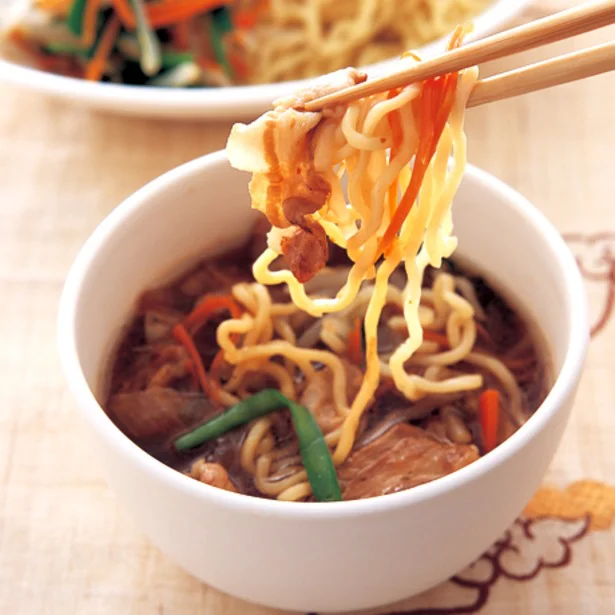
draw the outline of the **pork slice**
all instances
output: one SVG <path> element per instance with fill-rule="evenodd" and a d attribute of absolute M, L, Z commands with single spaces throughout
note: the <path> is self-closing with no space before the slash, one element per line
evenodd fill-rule
<path fill-rule="evenodd" d="M 237 492 L 237 488 L 231 480 L 227 471 L 221 464 L 217 463 L 206 462 L 202 459 L 198 459 L 192 466 L 188 475 L 198 481 L 227 491 Z"/>
<path fill-rule="evenodd" d="M 477 448 L 473 445 L 456 444 L 439 440 L 419 428 L 403 423 L 393 427 L 379 438 L 350 455 L 346 461 L 338 470 L 338 475 L 343 491 L 343 499 L 347 500 L 367 498 L 402 491 L 431 481 L 451 473 L 475 461 L 479 456 Z"/>
<path fill-rule="evenodd" d="M 107 405 L 107 412 L 130 438 L 141 441 L 171 438 L 203 421 L 216 412 L 215 406 L 205 397 L 192 393 L 182 393 L 170 388 L 152 387 L 142 391 L 119 393 L 111 396 Z"/>

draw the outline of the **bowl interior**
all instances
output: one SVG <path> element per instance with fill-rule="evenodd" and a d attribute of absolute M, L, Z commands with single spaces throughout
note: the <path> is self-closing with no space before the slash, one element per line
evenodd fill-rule
<path fill-rule="evenodd" d="M 232 169 L 221 152 L 185 165 L 148 185 L 113 212 L 101 225 L 84 249 L 77 266 L 80 289 L 75 299 L 74 334 L 77 355 L 87 383 L 99 401 L 103 402 L 105 377 L 112 352 L 141 292 L 171 278 L 199 258 L 221 253 L 247 240 L 255 215 L 249 206 L 248 175 Z M 459 240 L 458 255 L 471 263 L 522 310 L 539 329 L 548 349 L 555 377 L 562 369 L 574 327 L 574 307 L 565 268 L 575 269 L 574 261 L 555 230 L 519 195 L 485 173 L 469 168 L 454 203 L 455 230 Z"/>

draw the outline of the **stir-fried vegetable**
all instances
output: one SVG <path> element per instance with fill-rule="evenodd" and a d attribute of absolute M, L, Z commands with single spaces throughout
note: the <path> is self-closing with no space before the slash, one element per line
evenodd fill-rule
<path fill-rule="evenodd" d="M 104 72 L 107 61 L 119 33 L 120 27 L 120 21 L 115 17 L 111 17 L 105 26 L 95 51 L 92 59 L 86 67 L 85 77 L 87 80 L 98 81 Z"/>
<path fill-rule="evenodd" d="M 241 310 L 239 306 L 230 295 L 209 295 L 200 302 L 184 320 L 184 325 L 188 331 L 193 332 L 204 325 L 215 313 L 221 310 L 227 310 L 233 318 L 239 318 L 241 314 Z"/>
<path fill-rule="evenodd" d="M 147 83 L 148 85 L 162 87 L 186 87 L 198 84 L 201 74 L 200 68 L 195 64 L 191 62 L 187 62 L 175 66 L 151 79 Z"/>
<path fill-rule="evenodd" d="M 43 70 L 94 80 L 173 87 L 228 85 L 233 81 L 247 79 L 250 70 L 246 62 L 246 39 L 240 35 L 234 17 L 238 8 L 228 0 L 97 0 L 41 0 L 36 8 L 53 16 L 54 22 L 53 30 L 41 35 L 30 32 L 26 35 L 15 28 L 8 33 L 10 42 L 33 57 Z M 109 27 L 111 18 L 119 20 L 120 26 Z M 111 40 L 110 32 L 116 32 L 115 39 Z M 242 28 L 244 33 L 248 27 L 244 22 Z M 62 31 L 62 21 L 67 31 Z"/>
<path fill-rule="evenodd" d="M 173 326 L 172 334 L 176 340 L 182 344 L 186 350 L 192 362 L 193 368 L 203 392 L 212 397 L 212 390 L 209 384 L 204 366 L 199 353 L 190 335 L 182 323 Z"/>
<path fill-rule="evenodd" d="M 73 34 L 78 35 L 82 35 L 83 20 L 86 7 L 88 0 L 74 0 L 70 8 L 66 22 L 68 27 Z"/>
<path fill-rule="evenodd" d="M 423 338 L 425 341 L 429 341 L 437 343 L 440 346 L 447 349 L 450 345 L 448 338 L 446 335 L 428 330 L 423 330 Z"/>
<path fill-rule="evenodd" d="M 417 198 L 426 172 L 437 148 L 438 143 L 453 107 L 458 79 L 458 73 L 452 73 L 430 79 L 424 82 L 418 102 L 415 106 L 414 112 L 421 117 L 421 129 L 418 146 L 412 170 L 411 179 L 379 244 L 376 259 L 388 251 L 393 244 L 395 239 Z M 462 26 L 456 30 L 451 39 L 449 49 L 454 49 L 461 44 L 465 30 Z M 394 134 L 397 130 L 392 126 Z"/>
<path fill-rule="evenodd" d="M 202 300 L 185 319 L 182 323 L 175 325 L 172 330 L 172 334 L 177 341 L 182 344 L 188 353 L 193 365 L 193 370 L 204 392 L 214 400 L 218 399 L 216 387 L 210 384 L 202 360 L 191 336 L 209 320 L 213 315 L 221 310 L 227 310 L 233 318 L 238 318 L 241 314 L 241 309 L 230 295 L 209 295 Z"/>
<path fill-rule="evenodd" d="M 350 332 L 347 339 L 347 353 L 349 361 L 355 365 L 359 365 L 363 362 L 364 349 L 363 351 L 364 346 L 362 337 L 363 335 L 361 319 L 356 318 L 353 328 Z"/>
<path fill-rule="evenodd" d="M 499 420 L 499 407 L 500 403 L 499 398 L 500 396 L 498 391 L 494 389 L 487 389 L 481 395 L 479 399 L 480 421 L 483 437 L 483 443 L 485 452 L 489 452 L 497 446 L 497 436 Z"/>
<path fill-rule="evenodd" d="M 222 413 L 193 430 L 175 440 L 175 447 L 181 451 L 192 449 L 233 429 L 272 412 L 284 408 L 289 409 L 293 423 L 299 442 L 301 456 L 315 498 L 319 501 L 334 501 L 341 500 L 341 492 L 336 472 L 330 452 L 319 427 L 311 413 L 304 407 L 291 401 L 275 389 L 265 389 L 246 399 L 242 400 Z"/>
<path fill-rule="evenodd" d="M 233 29 L 233 26 L 226 8 L 222 7 L 211 12 L 210 20 L 210 27 L 209 32 L 211 43 L 215 58 L 227 75 L 232 77 L 232 71 L 226 56 L 223 40 L 225 35 Z"/>
<path fill-rule="evenodd" d="M 161 67 L 161 51 L 159 41 L 152 29 L 147 15 L 142 0 L 130 0 L 131 4 L 133 8 L 136 21 L 137 35 L 141 51 L 141 68 L 145 74 L 151 77 L 159 72 Z"/>

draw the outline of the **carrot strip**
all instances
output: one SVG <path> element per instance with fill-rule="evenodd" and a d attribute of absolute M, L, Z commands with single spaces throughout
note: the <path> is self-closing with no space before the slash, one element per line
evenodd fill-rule
<path fill-rule="evenodd" d="M 494 389 L 487 389 L 481 395 L 479 399 L 480 416 L 480 420 L 483 436 L 483 444 L 486 452 L 493 450 L 497 445 L 497 435 L 499 419 L 499 407 L 500 403 L 499 398 L 500 396 L 498 391 Z"/>
<path fill-rule="evenodd" d="M 187 20 L 197 15 L 209 12 L 214 9 L 227 4 L 231 1 L 229 0 L 166 0 L 164 1 L 155 3 L 148 6 L 148 15 L 152 26 L 157 28 L 172 25 L 179 22 Z"/>
<path fill-rule="evenodd" d="M 239 318 L 241 315 L 241 310 L 238 304 L 228 295 L 211 295 L 204 298 L 183 321 L 183 325 L 187 331 L 193 334 L 207 322 L 215 312 L 222 310 L 228 310 L 233 318 Z"/>
<path fill-rule="evenodd" d="M 190 35 L 189 26 L 187 21 L 183 21 L 176 24 L 173 28 L 173 39 L 177 46 L 180 51 L 186 51 L 190 49 Z"/>
<path fill-rule="evenodd" d="M 443 347 L 447 348 L 451 346 L 447 337 L 448 336 L 431 331 L 427 330 L 423 330 L 423 339 L 427 341 L 431 341 L 436 343 Z"/>
<path fill-rule="evenodd" d="M 175 339 L 184 346 L 192 362 L 193 368 L 196 373 L 199 382 L 202 389 L 205 394 L 211 397 L 211 389 L 208 382 L 206 372 L 202 361 L 198 351 L 191 337 L 184 326 L 181 323 L 174 326 L 172 330 L 172 334 Z"/>
<path fill-rule="evenodd" d="M 128 29 L 134 29 L 136 26 L 136 20 L 134 16 L 132 8 L 130 5 L 128 0 L 112 0 L 112 5 L 115 13 L 121 22 L 124 27 Z"/>
<path fill-rule="evenodd" d="M 249 30 L 255 26 L 263 14 L 268 8 L 269 3 L 268 0 L 259 0 L 254 7 L 241 9 L 234 11 L 233 19 L 233 23 L 236 28 Z"/>
<path fill-rule="evenodd" d="M 219 393 L 222 388 L 219 371 L 222 363 L 224 360 L 224 350 L 219 350 L 216 354 L 211 364 L 209 372 L 209 383 L 211 391 L 211 396 L 214 401 L 220 401 L 220 397 Z"/>
<path fill-rule="evenodd" d="M 391 130 L 392 140 L 390 151 L 389 162 L 395 158 L 401 146 L 403 139 L 403 130 L 401 120 L 401 114 L 397 110 L 387 115 L 388 122 Z M 395 214 L 398 188 L 398 183 L 396 179 L 388 189 L 387 196 L 390 220 Z M 389 92 L 388 99 L 392 98 L 399 94 L 400 89 L 394 89 Z"/>
<path fill-rule="evenodd" d="M 121 25 L 119 20 L 114 15 L 106 25 L 92 59 L 88 64 L 85 71 L 85 79 L 92 81 L 99 81 L 103 75 L 106 63 L 115 43 L 120 30 Z"/>
<path fill-rule="evenodd" d="M 376 260 L 390 248 L 417 198 L 427 169 L 434 155 L 445 125 L 451 112 L 454 101 L 458 79 L 458 73 L 452 73 L 445 76 L 426 80 L 423 84 L 418 106 L 421 132 L 410 183 L 398 206 L 396 211 L 380 242 L 376 256 Z M 461 44 L 466 31 L 465 26 L 459 26 L 455 31 L 450 40 L 449 49 L 454 49 Z"/>
<path fill-rule="evenodd" d="M 425 82 L 422 89 L 420 104 L 421 133 L 419 137 L 419 143 L 410 182 L 385 233 L 381 239 L 377 252 L 376 261 L 381 254 L 389 249 L 418 196 L 427 168 L 435 150 L 433 134 L 434 130 L 434 120 L 432 116 L 432 98 L 439 98 L 431 93 L 436 88 L 441 89 L 440 83 L 436 78 Z"/>
<path fill-rule="evenodd" d="M 361 320 L 356 317 L 354 325 L 347 338 L 347 354 L 350 362 L 356 365 L 361 365 L 363 359 L 361 345 Z"/>
<path fill-rule="evenodd" d="M 87 48 L 91 47 L 95 43 L 98 16 L 101 5 L 101 0 L 90 0 L 86 5 L 83 17 L 83 21 L 81 41 L 80 41 L 83 46 Z"/>
<path fill-rule="evenodd" d="M 232 68 L 233 72 L 240 77 L 246 77 L 249 71 L 248 65 L 245 62 L 239 53 L 235 51 L 229 51 L 228 58 Z"/>
<path fill-rule="evenodd" d="M 229 4 L 231 0 L 164 0 L 146 5 L 146 14 L 152 28 L 157 29 L 186 21 L 199 14 L 209 12 L 216 8 Z M 133 30 L 136 26 L 136 20 L 132 8 L 127 0 L 112 0 L 114 9 L 125 28 Z"/>

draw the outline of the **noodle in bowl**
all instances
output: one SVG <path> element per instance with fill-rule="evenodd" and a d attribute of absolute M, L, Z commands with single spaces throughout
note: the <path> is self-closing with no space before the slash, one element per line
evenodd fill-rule
<path fill-rule="evenodd" d="M 574 260 L 556 230 L 525 199 L 489 175 L 470 167 L 463 179 L 452 210 L 459 255 L 499 287 L 540 331 L 552 363 L 554 383 L 544 403 L 518 431 L 486 456 L 448 476 L 404 492 L 363 500 L 326 503 L 277 502 L 233 493 L 198 483 L 153 459 L 119 431 L 101 408 L 106 386 L 103 377 L 114 345 L 141 290 L 169 279 L 199 257 L 219 253 L 241 243 L 249 233 L 254 219 L 246 197 L 248 175 L 232 170 L 222 152 L 182 166 L 149 184 L 115 210 L 97 229 L 79 255 L 69 275 L 60 306 L 59 343 L 64 371 L 91 433 L 92 442 L 115 492 L 152 541 L 186 570 L 216 588 L 249 601 L 283 609 L 333 611 L 369 608 L 413 595 L 446 579 L 478 556 L 514 520 L 541 481 L 565 427 L 584 360 L 588 331 L 583 285 Z M 216 195 L 209 207 L 203 207 L 203 195 Z"/>

